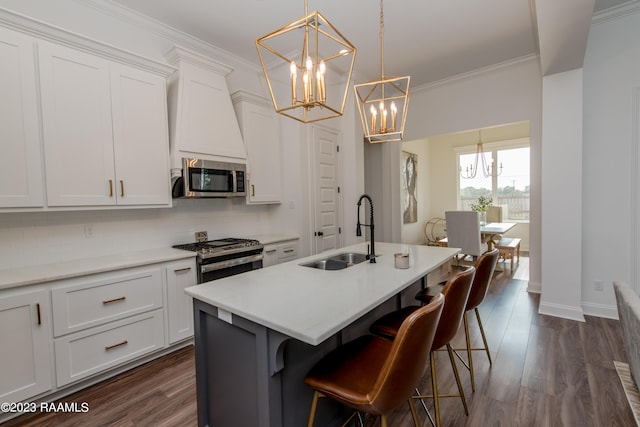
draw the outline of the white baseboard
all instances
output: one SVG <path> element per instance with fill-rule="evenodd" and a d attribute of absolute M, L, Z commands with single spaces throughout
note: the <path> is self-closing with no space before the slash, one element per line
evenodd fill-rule
<path fill-rule="evenodd" d="M 563 318 L 578 321 L 585 322 L 583 310 L 581 307 L 568 306 L 559 304 L 541 302 L 539 308 L 538 313 L 540 314 Z"/>
<path fill-rule="evenodd" d="M 593 303 L 582 303 L 583 310 L 585 315 L 611 319 L 617 320 L 619 319 L 618 314 L 617 305 L 609 305 Z"/>
<path fill-rule="evenodd" d="M 529 281 L 528 284 L 527 288 L 527 292 L 541 294 L 541 283 L 540 283 Z"/>

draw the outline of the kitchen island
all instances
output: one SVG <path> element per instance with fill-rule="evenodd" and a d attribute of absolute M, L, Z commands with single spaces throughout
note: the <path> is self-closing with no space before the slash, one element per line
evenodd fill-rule
<path fill-rule="evenodd" d="M 414 291 L 406 290 L 411 286 L 424 286 L 426 275 L 446 263 L 459 249 L 413 245 L 376 243 L 378 256 L 375 263 L 364 262 L 336 271 L 316 269 L 302 265 L 344 252 L 367 253 L 367 244 L 363 243 L 187 288 L 186 292 L 194 298 L 194 317 L 199 425 L 206 426 L 298 426 L 305 425 L 312 394 L 303 383 L 303 378 L 312 365 L 335 347 L 364 333 L 373 319 L 412 300 Z M 323 400 L 319 409 L 317 425 L 331 425 L 339 415 L 340 409 Z M 410 266 L 406 269 L 395 269 L 393 253 L 410 252 Z"/>

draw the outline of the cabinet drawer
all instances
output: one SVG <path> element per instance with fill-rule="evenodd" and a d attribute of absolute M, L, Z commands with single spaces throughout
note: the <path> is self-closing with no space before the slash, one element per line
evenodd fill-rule
<path fill-rule="evenodd" d="M 298 257 L 298 245 L 297 241 L 292 243 L 280 244 L 278 247 L 278 258 L 279 262 L 289 261 Z"/>
<path fill-rule="evenodd" d="M 52 292 L 54 333 L 56 337 L 75 332 L 129 316 L 163 307 L 163 282 L 160 268 L 143 268 L 99 275 L 67 282 L 68 284 L 53 288 Z"/>
<path fill-rule="evenodd" d="M 62 386 L 160 349 L 164 347 L 164 319 L 162 310 L 158 310 L 146 313 L 63 337 L 55 339 L 55 353 L 57 380 L 57 385 Z"/>

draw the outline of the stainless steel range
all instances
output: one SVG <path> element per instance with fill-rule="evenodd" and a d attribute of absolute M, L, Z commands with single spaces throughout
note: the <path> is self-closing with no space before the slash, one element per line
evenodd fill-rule
<path fill-rule="evenodd" d="M 197 258 L 198 274 L 197 273 L 198 284 L 221 278 L 230 276 L 260 268 L 262 268 L 263 252 L 263 245 L 258 240 L 233 238 L 220 239 L 177 245 L 173 246 L 174 248 L 198 252 Z M 206 240 L 206 234 L 196 233 L 196 238 L 203 235 Z"/>

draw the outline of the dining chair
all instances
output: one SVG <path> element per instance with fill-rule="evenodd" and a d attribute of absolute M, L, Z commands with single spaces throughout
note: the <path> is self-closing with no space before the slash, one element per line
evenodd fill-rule
<path fill-rule="evenodd" d="M 475 260 L 485 251 L 484 245 L 482 243 L 480 227 L 480 213 L 475 211 L 445 211 L 445 218 L 448 247 L 461 248 L 461 253 L 463 257 L 469 255 Z"/>
<path fill-rule="evenodd" d="M 475 267 L 470 267 L 465 270 L 454 275 L 449 279 L 438 296 L 443 295 L 445 299 L 444 307 L 430 350 L 430 362 L 433 396 L 423 395 L 417 390 L 414 399 L 433 397 L 435 413 L 435 425 L 440 427 L 440 412 L 439 401 L 440 397 L 460 397 L 466 415 L 468 415 L 468 409 L 454 356 L 453 348 L 450 343 L 453 339 L 461 325 L 464 312 L 475 273 Z M 371 325 L 370 331 L 375 334 L 390 339 L 396 339 L 400 327 L 407 316 L 420 309 L 420 306 L 409 306 L 387 314 L 378 319 Z M 455 395 L 440 395 L 438 391 L 436 369 L 436 351 L 442 347 L 446 347 L 454 374 L 459 394 Z"/>
<path fill-rule="evenodd" d="M 426 363 L 444 305 L 444 295 L 438 295 L 428 304 L 415 311 L 405 318 L 398 330 L 395 340 L 391 341 L 374 335 L 365 335 L 335 349 L 315 364 L 304 379 L 305 384 L 312 388 L 314 392 L 307 427 L 313 427 L 319 397 L 328 397 L 355 410 L 381 416 L 381 427 L 387 427 L 387 414 L 406 400 L 409 404 L 414 424 L 418 427 L 419 423 L 412 397 L 413 390 L 418 385 L 426 370 Z M 353 417 L 353 414 L 343 425 L 347 424 Z"/>
<path fill-rule="evenodd" d="M 491 367 L 492 361 L 486 336 L 481 319 L 478 307 L 484 300 L 490 286 L 500 253 L 498 249 L 494 249 L 481 255 L 475 265 L 476 270 L 468 299 L 466 305 L 463 320 L 465 333 L 466 349 L 454 348 L 455 353 L 466 368 L 470 371 L 472 391 L 475 391 L 475 380 L 472 351 L 485 350 Z M 474 310 L 479 327 L 484 347 L 474 348 L 471 345 L 469 326 L 467 313 Z M 420 291 L 416 294 L 415 298 L 423 303 L 427 303 L 436 295 L 441 292 L 443 285 L 434 285 Z M 467 362 L 462 359 L 457 352 L 462 350 L 466 350 L 467 356 Z"/>

